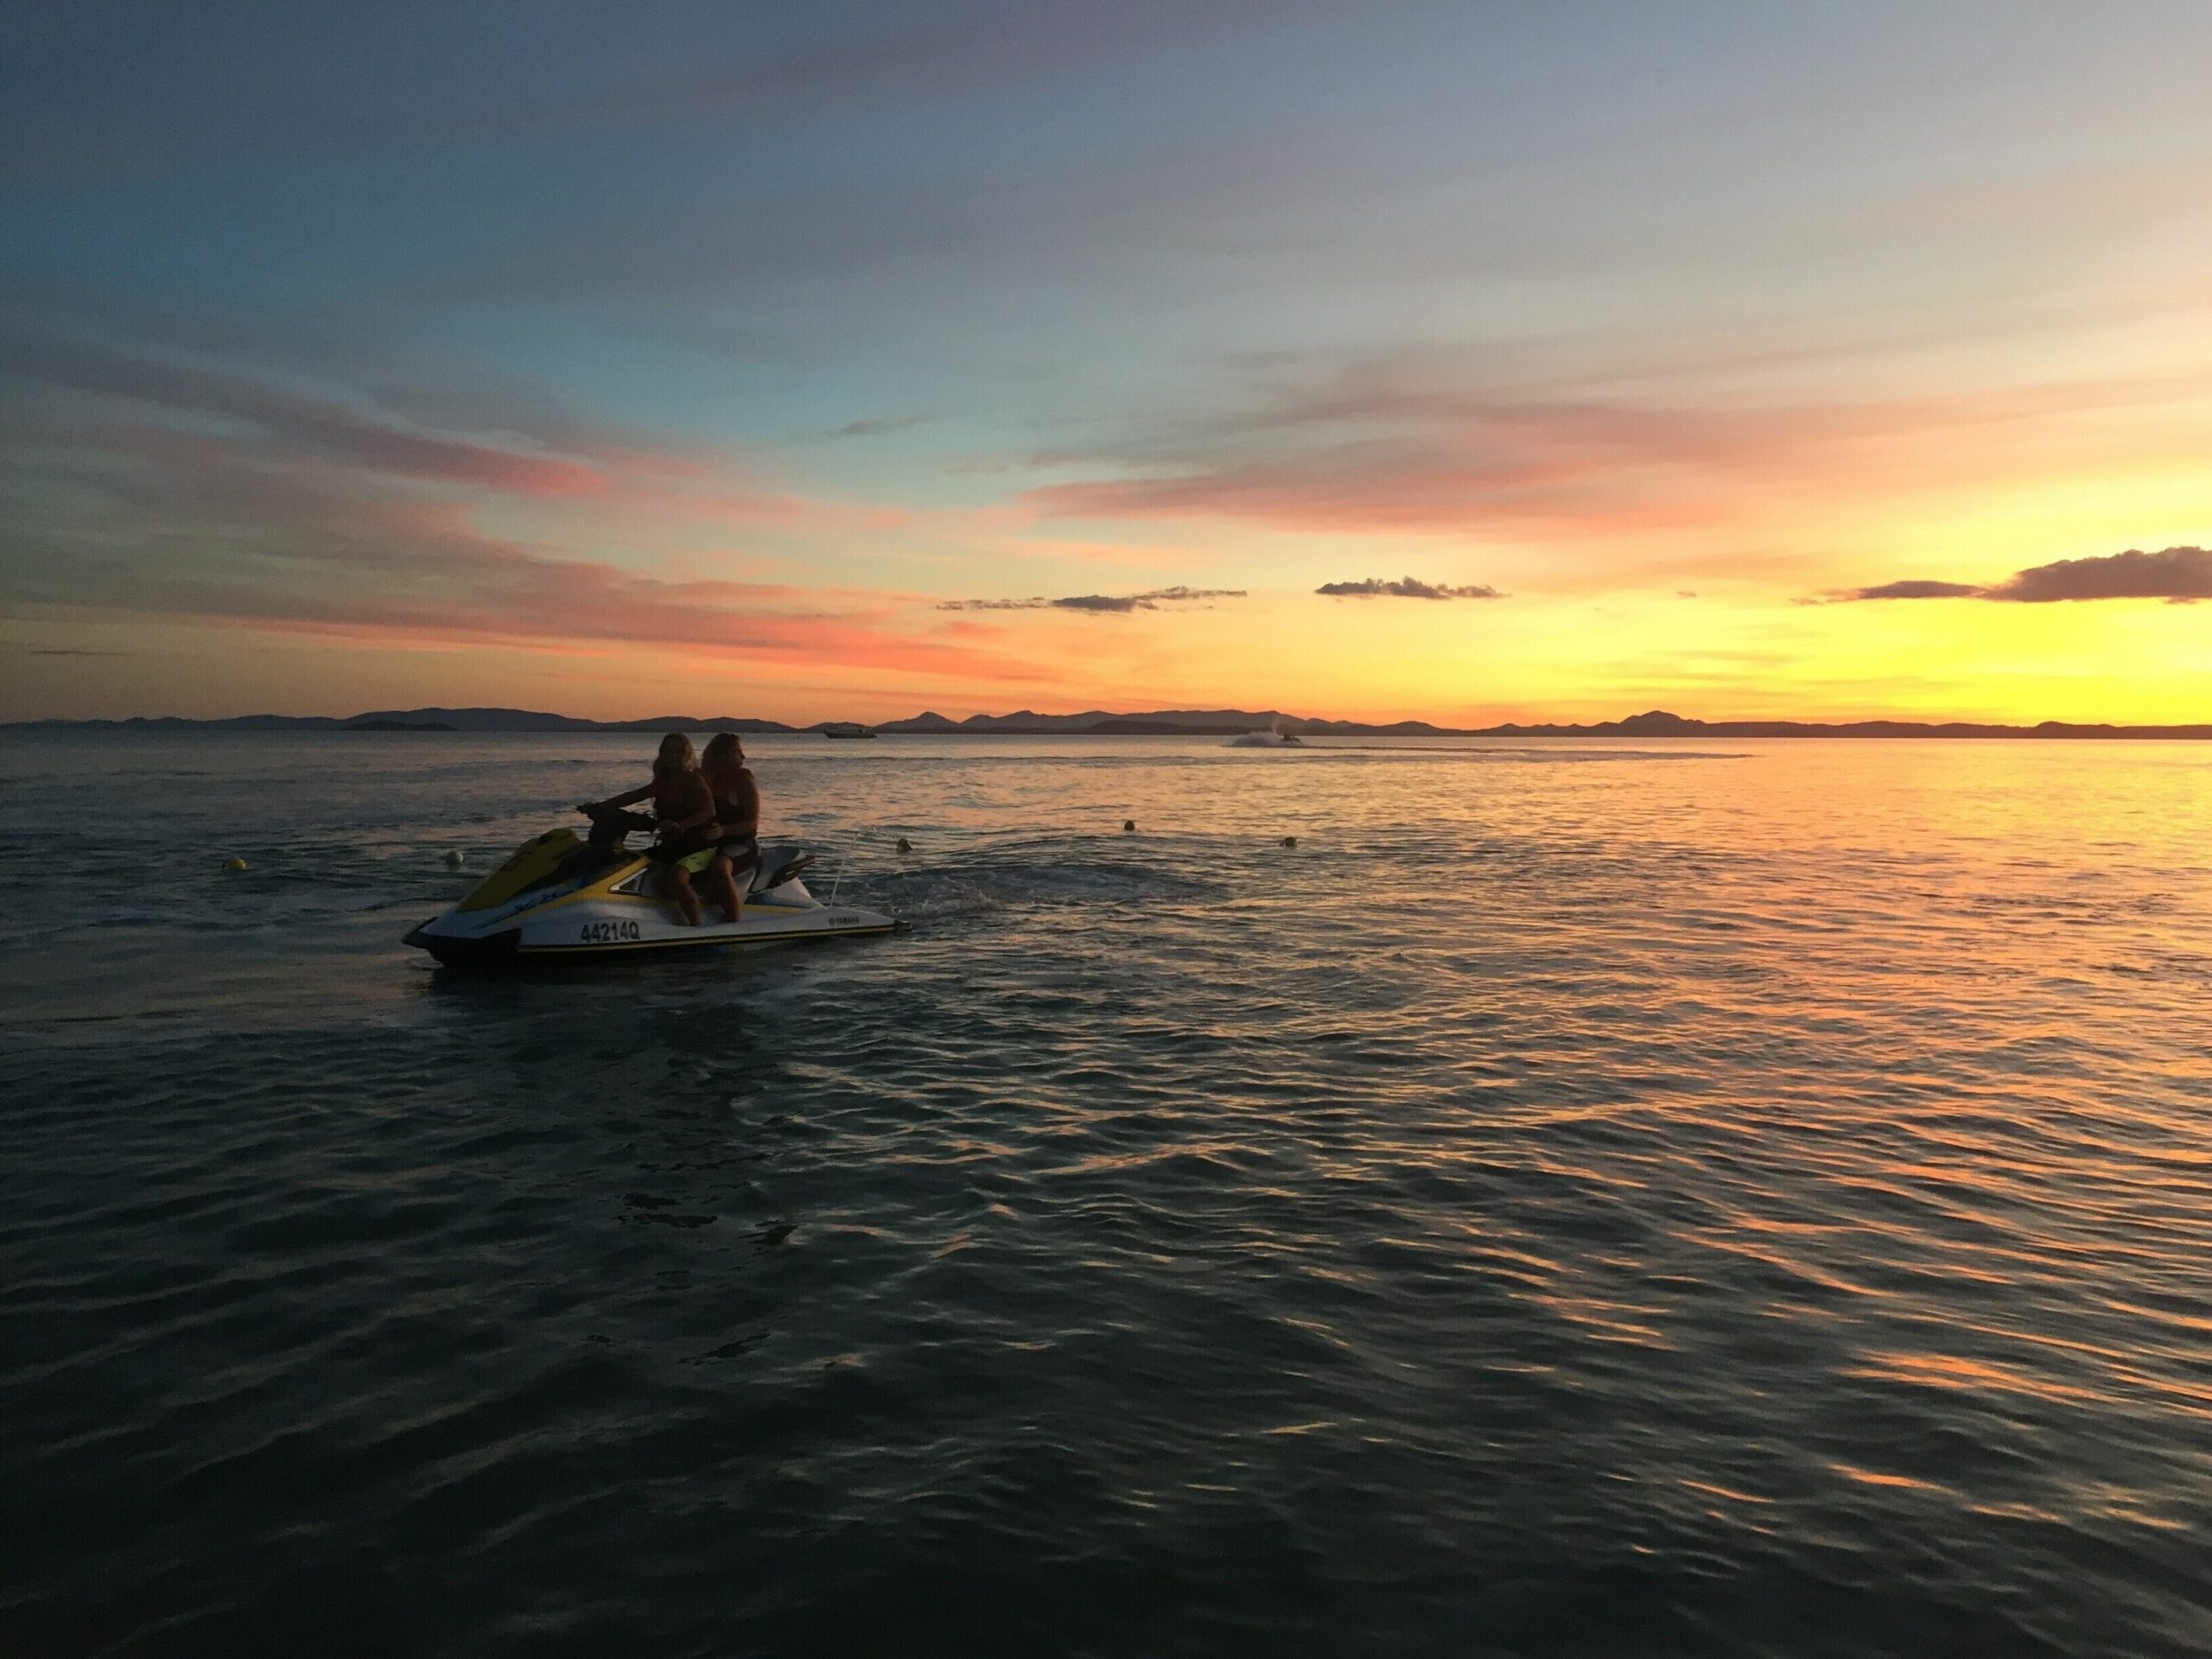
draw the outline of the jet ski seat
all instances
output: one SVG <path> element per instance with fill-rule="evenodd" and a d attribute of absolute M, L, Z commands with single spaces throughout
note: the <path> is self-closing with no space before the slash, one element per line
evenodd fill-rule
<path fill-rule="evenodd" d="M 747 890 L 748 896 L 766 893 L 792 880 L 814 861 L 814 854 L 800 847 L 785 845 L 774 847 L 762 846 Z"/>

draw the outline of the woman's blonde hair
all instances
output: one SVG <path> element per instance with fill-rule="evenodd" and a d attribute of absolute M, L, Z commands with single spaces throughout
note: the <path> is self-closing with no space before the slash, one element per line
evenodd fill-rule
<path fill-rule="evenodd" d="M 745 758 L 741 740 L 736 733 L 723 731 L 711 737 L 701 758 L 701 770 L 718 769 L 727 765 L 741 764 Z"/>
<path fill-rule="evenodd" d="M 682 733 L 670 733 L 663 738 L 652 767 L 657 777 L 698 770 L 698 759 L 690 739 Z"/>

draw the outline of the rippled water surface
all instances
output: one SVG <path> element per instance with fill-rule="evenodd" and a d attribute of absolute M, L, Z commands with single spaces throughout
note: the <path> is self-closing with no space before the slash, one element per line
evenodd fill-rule
<path fill-rule="evenodd" d="M 512 983 L 450 978 L 397 942 L 521 839 L 640 773 L 652 739 L 353 735 L 1 739 L 0 1649 L 9 1653 L 2185 1655 L 2212 1644 L 2212 747 L 2110 744 L 1376 745 L 1280 754 L 1196 740 L 756 741 L 772 834 L 817 845 L 849 896 L 912 919 L 907 935 Z"/>

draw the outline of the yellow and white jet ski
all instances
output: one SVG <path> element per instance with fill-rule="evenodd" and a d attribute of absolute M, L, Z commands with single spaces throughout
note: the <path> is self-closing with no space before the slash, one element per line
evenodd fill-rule
<path fill-rule="evenodd" d="M 699 926 L 686 925 L 673 901 L 660 897 L 657 867 L 624 845 L 629 826 L 612 820 L 598 823 L 588 842 L 564 828 L 531 839 L 455 906 L 409 931 L 404 942 L 427 950 L 442 964 L 492 967 L 594 959 L 673 950 L 762 946 L 818 938 L 889 933 L 904 926 L 889 915 L 834 902 L 817 900 L 799 877 L 814 855 L 792 846 L 762 846 L 737 925 L 723 922 L 709 905 Z"/>

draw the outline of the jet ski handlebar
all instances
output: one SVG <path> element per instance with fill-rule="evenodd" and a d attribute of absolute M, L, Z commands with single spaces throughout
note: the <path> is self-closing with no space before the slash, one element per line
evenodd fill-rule
<path fill-rule="evenodd" d="M 580 803 L 575 809 L 591 820 L 593 842 L 618 846 L 632 833 L 652 833 L 658 828 L 656 821 L 648 816 L 595 803 Z"/>

